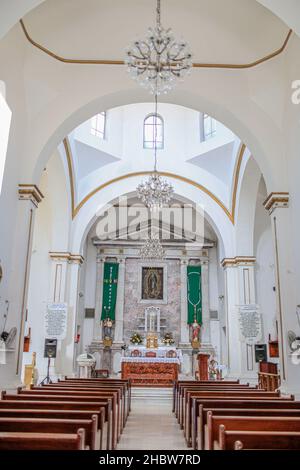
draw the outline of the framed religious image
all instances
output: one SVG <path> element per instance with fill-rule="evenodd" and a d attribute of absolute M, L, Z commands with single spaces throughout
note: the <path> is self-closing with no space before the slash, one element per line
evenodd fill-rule
<path fill-rule="evenodd" d="M 167 302 L 166 296 L 167 292 L 166 277 L 166 266 L 160 265 L 151 266 L 143 265 L 142 264 L 140 272 L 140 301 L 143 303 L 163 304 Z"/>

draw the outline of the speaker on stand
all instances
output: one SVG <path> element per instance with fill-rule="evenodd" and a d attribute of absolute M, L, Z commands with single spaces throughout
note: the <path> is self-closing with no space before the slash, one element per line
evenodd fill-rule
<path fill-rule="evenodd" d="M 46 377 L 44 378 L 40 384 L 40 385 L 53 383 L 52 382 L 50 376 L 50 366 L 51 360 L 52 358 L 56 358 L 57 348 L 57 339 L 52 339 L 47 338 L 45 339 L 44 354 L 44 358 L 48 358 L 47 373 Z"/>

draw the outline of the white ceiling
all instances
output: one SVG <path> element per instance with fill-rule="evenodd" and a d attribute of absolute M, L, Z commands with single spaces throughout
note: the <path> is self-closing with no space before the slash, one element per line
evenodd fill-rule
<path fill-rule="evenodd" d="M 25 22 L 33 39 L 58 54 L 70 58 L 82 58 L 123 59 L 125 47 L 138 36 L 143 36 L 149 26 L 154 24 L 155 1 L 141 0 L 54 0 L 42 4 L 25 17 Z M 162 0 L 162 21 L 165 26 L 171 26 L 178 37 L 182 36 L 190 43 L 195 61 L 243 63 L 250 62 L 268 54 L 281 46 L 287 34 L 287 27 L 266 9 L 252 0 L 183 0 Z"/>

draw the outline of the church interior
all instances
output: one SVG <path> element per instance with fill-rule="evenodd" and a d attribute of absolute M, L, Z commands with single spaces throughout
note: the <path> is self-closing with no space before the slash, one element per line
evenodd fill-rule
<path fill-rule="evenodd" d="M 300 450 L 300 184 L 300 6 L 297 0 L 72 0 L 0 0 L 0 450 L 246 450 Z"/>

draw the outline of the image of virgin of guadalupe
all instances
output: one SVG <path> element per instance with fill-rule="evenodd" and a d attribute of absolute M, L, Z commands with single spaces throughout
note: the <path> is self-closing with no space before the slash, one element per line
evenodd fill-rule
<path fill-rule="evenodd" d="M 142 296 L 143 299 L 163 300 L 163 268 L 143 268 Z"/>

